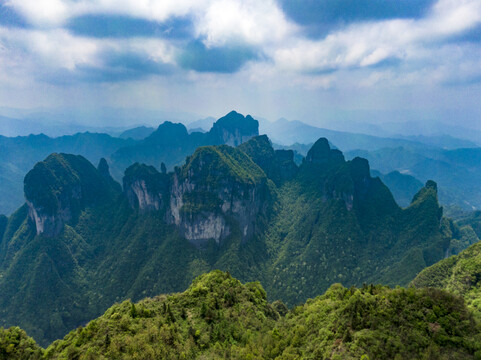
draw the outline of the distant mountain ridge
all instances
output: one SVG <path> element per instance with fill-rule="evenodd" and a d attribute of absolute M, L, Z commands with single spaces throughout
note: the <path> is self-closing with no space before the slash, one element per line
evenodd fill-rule
<path fill-rule="evenodd" d="M 273 142 L 285 145 L 290 145 L 296 143 L 307 144 L 312 143 L 320 137 L 326 137 L 341 150 L 345 152 L 358 149 L 369 150 L 377 150 L 383 148 L 397 147 L 402 146 L 415 149 L 429 147 L 438 147 L 451 149 L 458 148 L 476 147 L 480 146 L 472 141 L 452 137 L 448 135 L 440 136 L 409 136 L 392 134 L 381 136 L 372 135 L 354 131 L 350 132 L 348 129 L 341 131 L 334 130 L 313 126 L 297 120 L 290 121 L 283 118 L 274 122 L 264 121 L 260 122 L 260 131 L 269 135 Z"/>
<path fill-rule="evenodd" d="M 369 160 L 373 168 L 383 173 L 398 171 L 404 174 L 410 175 L 421 181 L 425 181 L 429 179 L 436 179 L 440 189 L 440 198 L 443 204 L 456 206 L 466 210 L 473 210 L 481 207 L 481 192 L 479 185 L 481 178 L 481 148 L 468 148 L 449 150 L 445 150 L 437 148 L 416 150 L 403 147 L 395 147 L 376 150 L 372 151 L 358 150 L 347 152 L 345 156 L 349 158 L 361 156 Z"/>
<path fill-rule="evenodd" d="M 112 173 L 115 178 L 120 179 L 125 169 L 134 162 L 139 162 L 154 166 L 158 168 L 162 162 L 170 169 L 177 165 L 181 164 L 188 155 L 192 154 L 197 147 L 207 145 L 217 145 L 224 144 L 236 146 L 254 136 L 259 135 L 258 128 L 258 122 L 248 115 L 246 117 L 233 111 L 216 121 L 208 133 L 193 132 L 189 134 L 186 127 L 182 124 L 167 121 L 163 123 L 152 133 L 144 139 L 129 146 L 121 148 L 116 151 L 110 156 Z"/>
<path fill-rule="evenodd" d="M 148 137 L 154 133 L 165 132 L 164 140 L 169 138 L 168 132 L 177 128 L 181 129 L 184 125 L 172 126 L 160 126 L 155 130 L 148 127 L 138 127 L 122 131 L 118 127 L 114 132 L 120 139 L 103 134 L 83 133 L 55 138 L 51 138 L 40 135 L 12 138 L 0 137 L 0 147 L 5 150 L 5 160 L 0 163 L 0 213 L 10 214 L 23 202 L 22 189 L 22 181 L 25 174 L 34 164 L 53 152 L 65 152 L 84 156 L 96 164 L 103 156 L 109 163 L 113 177 L 121 182 L 124 170 L 134 162 L 142 162 L 159 168 L 161 161 L 170 169 L 181 164 L 187 155 L 191 154 L 199 146 L 229 143 L 229 139 L 223 139 L 219 133 L 215 136 L 211 129 L 216 119 L 206 118 L 187 124 L 188 131 L 181 130 L 182 136 L 171 134 L 178 142 L 178 146 L 162 144 L 162 137 L 154 137 L 147 141 Z M 308 125 L 299 121 L 280 120 L 272 124 L 266 120 L 260 121 L 260 133 L 267 133 L 276 142 L 276 136 L 285 143 L 282 147 L 296 150 L 299 154 L 295 154 L 295 161 L 299 163 L 310 147 L 320 136 L 329 138 L 333 146 L 343 151 L 350 150 L 346 154 L 349 159 L 359 155 L 370 159 L 374 169 L 386 174 L 394 170 L 403 171 L 402 167 L 392 168 L 388 171 L 378 166 L 371 155 L 359 152 L 352 156 L 358 150 L 373 152 L 383 151 L 390 153 L 394 149 L 402 147 L 418 158 L 424 158 L 428 154 L 440 153 L 443 148 L 460 147 L 471 147 L 474 143 L 448 136 L 423 136 L 417 137 L 395 136 L 391 138 L 385 138 L 349 132 L 323 129 Z M 450 184 L 446 188 L 446 182 L 442 178 L 449 174 L 456 174 L 455 170 L 438 171 L 434 168 L 440 164 L 424 164 L 421 168 L 425 173 L 421 176 L 411 173 L 423 182 L 432 177 L 439 182 L 441 199 L 443 203 L 467 209 L 481 206 L 477 194 L 472 200 L 462 195 Z M 462 171 L 455 181 L 462 184 L 470 174 Z M 208 129 L 203 136 L 194 126 L 200 126 Z M 37 125 L 23 127 L 34 132 Z M 406 205 L 409 201 L 408 196 L 400 200 Z M 259 132 L 250 130 L 251 134 L 256 136 Z M 8 128 L 13 120 L 5 123 Z M 400 161 L 404 161 L 400 158 L 391 160 Z M 424 171 L 424 167 L 433 171 Z"/>
<path fill-rule="evenodd" d="M 215 145 L 232 142 L 238 142 L 251 136 L 258 135 L 258 131 L 252 118 L 245 120 L 252 128 L 246 128 L 248 132 L 243 132 L 242 124 L 245 118 L 236 117 L 233 111 L 227 118 L 227 123 L 204 135 L 200 133 L 188 134 L 184 125 L 165 122 L 155 131 L 151 132 L 149 128 L 136 128 L 124 132 L 119 139 L 106 134 L 90 133 L 89 132 L 52 138 L 42 134 L 11 138 L 0 136 L 0 147 L 4 156 L 3 160 L 0 164 L 0 213 L 10 214 L 23 203 L 23 177 L 33 165 L 51 153 L 70 153 L 84 156 L 90 161 L 96 163 L 102 158 L 106 158 L 110 165 L 112 173 L 117 180 L 121 180 L 124 170 L 134 162 L 142 162 L 159 167 L 161 162 L 165 162 L 169 168 L 181 164 L 187 155 L 191 155 L 197 147 L 203 145 Z"/>

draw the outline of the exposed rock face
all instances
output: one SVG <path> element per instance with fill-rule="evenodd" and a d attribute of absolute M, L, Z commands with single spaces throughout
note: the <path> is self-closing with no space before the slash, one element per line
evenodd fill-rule
<path fill-rule="evenodd" d="M 42 162 L 37 163 L 33 169 L 26 176 L 24 182 L 25 199 L 29 209 L 29 218 L 35 225 L 37 234 L 52 237 L 58 235 L 63 229 L 64 224 L 75 219 L 81 209 L 104 199 L 113 191 L 109 183 L 93 166 L 90 162 L 81 156 L 66 154 L 52 154 Z"/>
<path fill-rule="evenodd" d="M 140 210 L 142 212 L 154 210 L 159 210 L 165 207 L 168 203 L 170 179 L 168 175 L 159 173 L 154 167 L 136 163 L 135 164 L 126 169 L 123 184 L 124 191 L 132 208 Z"/>
<path fill-rule="evenodd" d="M 192 214 L 182 217 L 181 221 L 177 224 L 184 237 L 197 246 L 201 246 L 210 239 L 214 239 L 218 243 L 230 235 L 230 226 L 227 225 L 224 217 L 217 214 L 210 213 L 210 214 L 201 215 L 197 214 Z"/>
<path fill-rule="evenodd" d="M 72 216 L 69 205 L 60 207 L 58 211 L 54 214 L 50 215 L 46 209 L 40 206 L 37 206 L 33 203 L 27 200 L 29 218 L 34 222 L 36 229 L 37 235 L 43 234 L 48 237 L 53 237 L 61 233 L 63 229 L 64 224 L 71 220 Z"/>
<path fill-rule="evenodd" d="M 124 190 L 132 208 L 142 211 L 162 210 L 166 221 L 176 225 L 179 231 L 186 239 L 199 246 L 211 239 L 219 243 L 235 231 L 239 231 L 242 239 L 247 240 L 255 233 L 258 217 L 264 214 L 270 197 L 267 178 L 262 170 L 243 152 L 225 145 L 199 148 L 186 162 L 182 168 L 176 168 L 174 173 L 162 174 L 150 166 L 135 164 L 127 169 L 124 179 Z"/>
<path fill-rule="evenodd" d="M 214 137 L 216 144 L 226 144 L 235 147 L 247 141 L 253 137 L 259 135 L 258 126 L 258 121 L 254 119 L 249 115 L 245 117 L 241 114 L 233 111 L 215 122 L 209 134 Z"/>
<path fill-rule="evenodd" d="M 182 169 L 178 169 L 174 172 L 171 192 L 170 221 L 178 226 L 180 232 L 189 240 L 196 244 L 200 244 L 210 239 L 220 242 L 238 228 L 244 241 L 254 234 L 258 217 L 264 213 L 270 196 L 265 175 L 259 167 L 247 156 L 239 150 L 226 146 L 217 147 L 206 147 L 198 149 Z"/>

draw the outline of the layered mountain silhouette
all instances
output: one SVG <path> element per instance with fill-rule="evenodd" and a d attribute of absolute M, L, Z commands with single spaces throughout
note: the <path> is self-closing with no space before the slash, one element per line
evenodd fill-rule
<path fill-rule="evenodd" d="M 144 163 L 158 167 L 163 162 L 169 169 L 182 163 L 187 155 L 191 155 L 198 146 L 228 144 L 226 145 L 236 146 L 249 139 L 254 136 L 259 135 L 258 126 L 258 121 L 247 115 L 246 117 L 234 111 L 232 111 L 216 121 L 209 132 L 204 133 L 198 132 L 189 133 L 187 129 L 183 124 L 166 121 L 162 124 L 152 133 L 144 139 L 130 146 L 124 147 L 119 149 L 111 155 L 111 161 L 112 172 L 115 177 L 120 179 L 124 170 L 134 162 Z"/>
<path fill-rule="evenodd" d="M 237 145 L 253 136 L 258 135 L 258 122 L 249 116 L 245 117 L 233 111 L 218 120 L 209 132 L 204 134 L 199 132 L 189 134 L 184 125 L 166 121 L 155 130 L 144 127 L 136 128 L 121 134 L 121 138 L 116 138 L 109 135 L 88 132 L 54 138 L 49 137 L 42 134 L 11 138 L 0 136 L 0 145 L 3 157 L 0 163 L 0 214 L 10 214 L 18 208 L 23 202 L 23 179 L 26 173 L 38 162 L 42 160 L 51 153 L 69 153 L 83 156 L 93 163 L 97 163 L 102 158 L 107 159 L 110 164 L 112 174 L 117 181 L 121 181 L 126 168 L 136 162 L 142 162 L 159 168 L 162 162 L 170 168 L 182 164 L 186 156 L 191 155 L 197 147 L 204 145 L 217 145 L 222 144 Z"/>
<path fill-rule="evenodd" d="M 481 175 L 481 148 L 462 148 L 449 150 L 438 148 L 415 148 L 403 146 L 397 146 L 369 151 L 363 150 L 350 151 L 346 157 L 353 157 L 360 156 L 368 159 L 373 168 L 385 174 L 395 171 L 412 176 L 423 182 L 429 179 L 435 179 L 439 186 L 439 193 L 441 202 L 446 205 L 456 206 L 465 210 L 472 210 L 481 206 L 481 192 L 479 186 Z"/>
<path fill-rule="evenodd" d="M 195 276 L 213 269 L 227 270 L 244 281 L 259 280 L 268 291 L 271 300 L 280 299 L 290 306 L 322 293 L 333 283 L 340 282 L 345 286 L 360 285 L 366 282 L 406 285 L 423 269 L 450 254 L 452 238 L 444 228 L 453 224 L 442 218 L 442 209 L 438 204 L 436 183 L 429 181 L 414 197 L 410 207 L 401 210 L 380 178 L 371 177 L 368 161 L 359 157 L 347 162 L 340 150 L 332 149 L 327 139 L 322 138 L 315 142 L 299 166 L 295 164 L 293 150 L 274 150 L 267 136 L 257 136 L 257 121 L 233 112 L 217 122 L 209 133 L 189 135 L 182 126 L 166 123 L 138 146 L 129 148 L 132 153 L 154 159 L 154 154 L 146 149 L 168 147 L 179 158 L 187 149 L 178 147 L 178 139 L 209 139 L 214 142 L 231 144 L 202 146 L 187 156 L 184 164 L 169 172 L 159 157 L 160 169 L 137 162 L 125 169 L 121 187 L 111 176 L 107 161 L 101 160 L 97 168 L 81 156 L 58 153 L 50 155 L 27 174 L 24 181 L 26 203 L 7 219 L 0 217 L 0 325 L 19 325 L 43 345 L 99 315 L 115 302 L 128 298 L 135 300 L 161 293 L 183 291 Z M 166 128 L 171 129 L 168 136 L 162 131 Z"/>
<path fill-rule="evenodd" d="M 69 153 L 83 156 L 96 165 L 102 156 L 110 165 L 112 176 L 120 183 L 126 168 L 136 162 L 143 163 L 159 168 L 162 162 L 170 170 L 183 164 L 185 157 L 192 154 L 198 146 L 227 144 L 236 145 L 259 133 L 258 127 L 276 141 L 290 146 L 273 144 L 275 148 L 286 147 L 296 151 L 294 159 L 299 164 L 316 139 L 327 137 L 335 147 L 345 152 L 347 160 L 359 156 L 369 160 L 372 168 L 381 172 L 383 180 L 390 188 L 399 205 L 408 206 L 412 196 L 419 188 L 414 189 L 415 179 L 407 179 L 391 173 L 397 171 L 404 175 L 411 175 L 423 182 L 432 179 L 438 181 L 440 201 L 444 205 L 470 210 L 481 206 L 480 195 L 476 184 L 479 178 L 479 149 L 471 148 L 476 144 L 448 137 L 401 137 L 385 138 L 342 131 L 336 131 L 318 128 L 299 121 L 280 120 L 272 124 L 263 120 L 259 125 L 255 119 L 232 112 L 217 121 L 211 118 L 189 124 L 189 130 L 183 125 L 166 121 L 156 129 L 143 126 L 127 130 L 116 138 L 106 134 L 82 133 L 54 138 L 43 135 L 34 135 L 12 138 L 0 136 L 0 147 L 4 156 L 0 164 L 0 212 L 9 215 L 23 203 L 23 178 L 32 167 L 51 153 Z M 195 129 L 200 126 L 206 129 L 199 131 Z M 446 150 L 461 147 L 467 149 Z"/>

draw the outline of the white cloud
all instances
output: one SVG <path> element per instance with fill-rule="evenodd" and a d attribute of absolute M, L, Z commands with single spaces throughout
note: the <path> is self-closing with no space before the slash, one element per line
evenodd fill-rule
<path fill-rule="evenodd" d="M 206 10 L 197 16 L 197 21 L 196 28 L 198 36 L 205 37 L 205 42 L 207 46 L 220 46 L 230 42 L 245 42 L 250 44 L 263 45 L 281 42 L 287 37 L 292 35 L 297 30 L 296 26 L 286 20 L 285 16 L 273 0 L 266 0 L 262 1 L 250 0 L 241 1 L 235 0 L 221 0 L 219 1 L 214 1 L 208 6 Z"/>
<path fill-rule="evenodd" d="M 6 5 L 12 7 L 24 16 L 31 22 L 36 25 L 58 25 L 71 15 L 69 4 L 69 1 L 61 0 L 6 0 Z"/>
<path fill-rule="evenodd" d="M 329 34 L 326 38 L 317 41 L 298 38 L 294 41 L 287 42 L 289 45 L 273 49 L 270 54 L 280 69 L 296 71 L 322 71 L 328 69 L 336 69 L 371 66 L 389 58 L 396 58 L 409 61 L 411 57 L 416 58 L 418 52 L 424 52 L 425 48 L 440 41 L 445 38 L 460 33 L 481 23 L 481 2 L 477 0 L 463 1 L 441 0 L 427 18 L 418 20 L 406 19 L 402 20 L 398 19 L 358 24 L 354 24 L 345 29 Z M 425 55 L 430 56 L 430 51 Z"/>
<path fill-rule="evenodd" d="M 73 36 L 66 31 L 61 29 L 55 29 L 46 31 L 2 28 L 0 28 L 0 42 L 3 42 L 4 50 L 12 57 L 16 57 L 21 54 L 25 61 L 29 59 L 38 64 L 39 69 L 42 65 L 45 66 L 63 68 L 70 70 L 74 70 L 78 65 L 95 65 L 97 55 L 102 49 L 101 44 L 93 39 L 77 37 Z M 15 65 L 22 66 L 23 60 Z"/>
<path fill-rule="evenodd" d="M 85 15 L 120 15 L 162 22 L 173 17 L 186 16 L 192 19 L 195 39 L 203 41 L 208 48 L 239 44 L 256 46 L 265 55 L 248 63 L 235 74 L 202 73 L 181 70 L 172 77 L 153 76 L 124 83 L 102 84 L 105 88 L 111 86 L 128 99 L 134 83 L 139 96 L 135 100 L 157 106 L 157 97 L 148 98 L 149 91 L 140 90 L 145 84 L 145 89 L 153 88 L 165 97 L 163 107 L 175 98 L 179 107 L 188 96 L 198 96 L 200 100 L 185 100 L 200 107 L 205 101 L 212 108 L 220 102 L 216 97 L 208 101 L 211 91 L 230 104 L 235 104 L 239 97 L 250 98 L 243 103 L 246 108 L 249 102 L 270 103 L 273 110 L 279 104 L 271 99 L 295 97 L 299 108 L 304 104 L 303 90 L 312 95 L 317 91 L 331 94 L 374 91 L 391 88 L 404 89 L 418 89 L 420 85 L 434 88 L 481 78 L 481 45 L 445 41 L 456 35 L 481 24 L 481 0 L 440 0 L 423 19 L 394 19 L 351 24 L 330 33 L 323 39 L 314 39 L 304 36 L 301 27 L 289 20 L 275 1 L 235 0 L 4 0 L 7 5 L 12 7 L 27 18 L 34 29 L 0 28 L 0 94 L 8 94 L 3 86 L 6 82 L 19 88 L 35 81 L 38 73 L 48 76 L 58 71 L 73 75 L 74 82 L 77 69 L 92 68 L 100 72 L 108 68 L 108 55 L 134 54 L 140 58 L 163 64 L 175 64 L 185 44 L 179 40 L 153 38 L 93 38 L 78 36 L 64 29 L 65 24 L 74 17 Z M 94 89 L 98 85 L 82 83 L 82 90 Z M 38 81 L 38 90 L 48 86 Z M 251 87 L 252 94 L 245 95 L 246 87 Z M 224 89 L 232 87 L 237 91 L 228 92 Z M 38 96 L 48 97 L 47 91 Z M 318 100 L 311 98 L 311 104 Z"/>
<path fill-rule="evenodd" d="M 18 82 L 26 78 L 47 80 L 50 75 L 72 76 L 75 80 L 78 70 L 93 69 L 99 71 L 108 70 L 110 60 L 120 57 L 124 54 L 132 55 L 160 64 L 175 64 L 176 48 L 163 39 L 146 39 L 130 38 L 117 40 L 113 39 L 99 39 L 74 36 L 67 31 L 62 29 L 35 30 L 29 29 L 16 29 L 0 27 L 0 75 L 5 81 L 12 78 L 12 74 L 15 74 Z"/>
<path fill-rule="evenodd" d="M 267 43 L 278 42 L 282 41 L 296 31 L 297 27 L 288 21 L 282 11 L 274 0 L 265 0 L 261 1 L 251 0 L 149 0 L 7 0 L 7 6 L 11 6 L 28 19 L 32 24 L 43 27 L 60 27 L 72 18 L 84 15 L 120 15 L 161 22 L 173 17 L 191 16 L 194 20 L 197 35 L 204 38 L 207 46 L 219 46 L 231 41 L 260 45 Z"/>

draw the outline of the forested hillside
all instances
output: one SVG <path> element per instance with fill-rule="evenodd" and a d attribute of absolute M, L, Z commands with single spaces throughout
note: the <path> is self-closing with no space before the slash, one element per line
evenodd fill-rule
<path fill-rule="evenodd" d="M 480 328 L 464 304 L 463 300 L 440 290 L 390 289 L 386 287 L 369 285 L 361 288 L 346 288 L 338 284 L 332 285 L 325 293 L 289 311 L 281 302 L 269 303 L 265 291 L 258 282 L 242 284 L 227 273 L 216 271 L 197 277 L 185 292 L 171 295 L 161 295 L 134 303 L 129 300 L 113 305 L 102 316 L 71 332 L 62 340 L 56 341 L 45 350 L 40 348 L 18 327 L 0 331 L 0 357 L 23 359 L 137 359 L 295 359 L 408 359 L 479 359 L 481 346 Z"/>
<path fill-rule="evenodd" d="M 271 300 L 279 299 L 291 306 L 324 292 L 331 284 L 339 282 L 346 286 L 376 283 L 407 285 L 422 269 L 467 246 L 478 237 L 465 238 L 463 232 L 453 233 L 457 226 L 442 217 L 442 208 L 438 205 L 436 184 L 430 181 L 419 191 L 408 208 L 401 209 L 380 179 L 371 177 L 368 162 L 360 157 L 346 162 L 341 151 L 331 149 L 326 139 L 319 139 L 312 147 L 300 166 L 295 165 L 293 151 L 274 150 L 266 136 L 252 138 L 238 147 L 224 145 L 201 147 L 188 157 L 184 165 L 171 172 L 140 164 L 134 164 L 126 170 L 122 187 L 111 178 L 106 160 L 102 160 L 97 169 L 83 157 L 56 153 L 36 165 L 25 177 L 26 204 L 9 217 L 0 219 L 0 316 L 3 326 L 20 325 L 43 346 L 104 312 L 113 303 L 129 297 L 135 301 L 147 296 L 184 290 L 195 276 L 214 269 L 227 270 L 243 281 L 260 280 L 267 290 Z"/>

